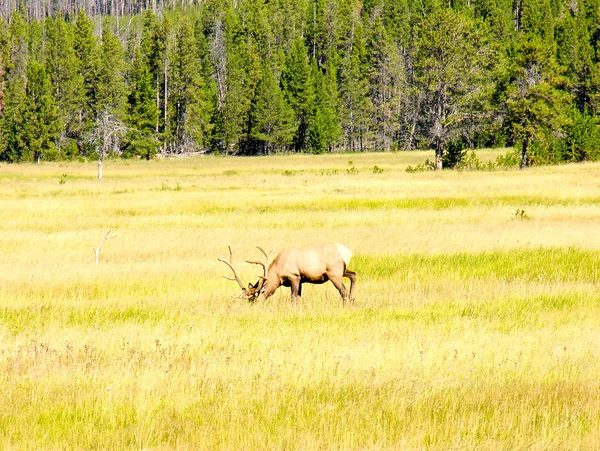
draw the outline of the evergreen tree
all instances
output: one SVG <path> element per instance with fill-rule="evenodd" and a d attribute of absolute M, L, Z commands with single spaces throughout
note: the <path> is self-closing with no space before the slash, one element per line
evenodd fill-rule
<path fill-rule="evenodd" d="M 59 121 L 58 108 L 52 92 L 52 87 L 44 66 L 32 60 L 28 66 L 26 91 L 28 110 L 24 115 L 27 121 L 24 133 L 21 139 L 25 147 L 24 153 L 32 155 L 34 161 L 39 162 L 44 156 L 55 159 L 55 143 L 60 134 L 62 127 Z"/>
<path fill-rule="evenodd" d="M 4 22 L 0 17 L 0 117 L 1 119 L 4 108 L 5 94 L 5 87 L 7 71 L 7 67 L 9 59 L 9 55 L 8 51 L 9 47 L 9 39 L 7 27 L 6 27 Z M 0 150 L 2 147 L 2 136 L 0 131 Z"/>
<path fill-rule="evenodd" d="M 7 92 L 9 99 L 6 105 L 2 127 L 5 143 L 5 147 L 2 153 L 2 159 L 12 162 L 33 161 L 38 162 L 45 156 L 54 158 L 55 142 L 60 132 L 57 107 L 52 94 L 51 84 L 43 65 L 33 60 L 28 65 L 26 77 L 14 77 L 10 82 Z"/>
<path fill-rule="evenodd" d="M 294 123 L 294 113 L 285 99 L 270 67 L 265 67 L 262 72 L 262 76 L 256 88 L 255 94 L 252 100 L 249 116 L 249 153 L 269 153 L 279 150 L 284 150 L 291 145 L 295 130 Z"/>
<path fill-rule="evenodd" d="M 82 78 L 83 88 L 83 99 L 84 104 L 80 112 L 78 129 L 81 130 L 80 136 L 88 132 L 92 127 L 98 113 L 98 86 L 99 82 L 98 77 L 99 64 L 98 45 L 97 40 L 94 35 L 94 26 L 92 21 L 88 18 L 82 9 L 78 15 L 75 23 L 74 40 L 73 45 L 76 59 L 78 63 L 77 67 L 79 76 Z M 77 141 L 81 152 L 83 149 L 83 141 Z"/>
<path fill-rule="evenodd" d="M 80 143 L 83 138 L 83 128 L 80 119 L 83 113 L 85 103 L 83 77 L 78 70 L 78 64 L 74 49 L 74 40 L 72 27 L 66 24 L 63 18 L 59 17 L 55 20 L 49 17 L 46 21 L 45 65 L 52 84 L 53 94 L 57 102 L 60 122 L 64 126 L 59 140 L 59 144 L 67 138 L 71 138 Z M 70 150 L 67 144 L 67 150 L 70 154 L 74 153 L 74 149 Z"/>
<path fill-rule="evenodd" d="M 420 116 L 419 123 L 426 143 L 435 149 L 436 161 L 436 169 L 442 169 L 444 154 L 447 144 L 467 138 L 473 134 L 473 127 L 481 123 L 489 114 L 491 93 L 493 88 L 490 75 L 494 61 L 485 27 L 480 22 L 448 9 L 439 9 L 426 17 L 416 29 L 417 37 L 413 54 L 414 74 L 414 82 L 417 89 L 415 102 L 419 102 Z"/>
<path fill-rule="evenodd" d="M 338 140 L 341 134 L 341 129 L 339 119 L 337 113 L 337 85 L 332 61 L 328 63 L 329 69 L 327 74 L 323 74 L 321 70 L 318 68 L 316 60 L 313 59 L 312 70 L 312 76 L 314 84 L 315 99 L 310 119 L 309 132 L 309 144 L 310 150 L 314 153 L 322 153 L 331 149 Z"/>
<path fill-rule="evenodd" d="M 172 143 L 181 150 L 202 148 L 206 146 L 211 128 L 210 119 L 212 115 L 212 106 L 209 93 L 203 75 L 203 70 L 193 32 L 186 19 L 181 22 L 176 38 L 172 60 L 171 103 L 171 128 L 173 132 Z"/>
<path fill-rule="evenodd" d="M 247 154 L 247 140 L 250 133 L 250 106 L 257 85 L 261 76 L 261 62 L 259 50 L 255 41 L 245 33 L 243 25 L 240 21 L 240 17 L 234 9 L 228 9 L 223 22 L 219 22 L 215 30 L 215 38 L 212 52 L 217 81 L 218 102 L 212 138 L 215 147 L 227 153 L 240 151 Z"/>
<path fill-rule="evenodd" d="M 300 151 L 305 150 L 308 145 L 308 133 L 310 117 L 314 107 L 314 83 L 312 79 L 312 73 L 305 47 L 302 39 L 298 38 L 293 42 L 292 47 L 286 58 L 284 67 L 281 77 L 281 85 L 284 96 L 294 112 L 297 129 L 294 138 L 294 146 L 295 150 Z"/>
<path fill-rule="evenodd" d="M 28 154 L 26 135 L 33 132 L 30 128 L 28 119 L 29 109 L 25 90 L 26 82 L 25 76 L 17 76 L 13 74 L 6 83 L 5 100 L 1 124 L 2 138 L 2 147 L 0 150 L 0 159 L 11 162 L 29 161 L 32 156 Z"/>
<path fill-rule="evenodd" d="M 592 38 L 586 17 L 583 12 L 568 10 L 558 22 L 556 27 L 557 61 L 565 70 L 565 76 L 570 80 L 570 91 L 574 96 L 576 104 L 581 112 L 593 109 L 595 104 L 594 100 L 600 93 L 600 70 L 595 52 L 592 43 Z"/>
<path fill-rule="evenodd" d="M 345 144 L 348 149 L 354 151 L 367 149 L 371 122 L 372 104 L 368 94 L 369 90 L 367 57 L 363 29 L 359 22 L 355 21 L 352 32 L 352 36 L 340 65 L 340 90 L 341 110 L 340 114 Z"/>
<path fill-rule="evenodd" d="M 120 40 L 111 32 L 108 20 L 105 20 L 102 32 L 102 42 L 100 48 L 100 56 L 98 66 L 98 76 L 97 95 L 95 109 L 96 112 L 108 111 L 112 114 L 119 118 L 123 115 L 125 107 L 126 95 L 126 87 L 124 77 L 124 67 L 123 52 Z"/>
<path fill-rule="evenodd" d="M 403 66 L 403 60 L 397 46 L 389 37 L 380 15 L 375 15 L 369 31 L 367 43 L 367 51 L 369 74 L 369 97 L 373 106 L 371 122 L 373 126 L 375 148 L 381 150 L 389 150 L 392 146 L 393 140 L 398 128 L 398 119 L 401 102 L 401 90 L 404 79 Z"/>
<path fill-rule="evenodd" d="M 551 148 L 551 139 L 560 134 L 569 123 L 568 109 L 571 101 L 571 97 L 567 90 L 567 79 L 560 74 L 560 69 L 555 60 L 553 49 L 544 43 L 540 37 L 533 35 L 522 38 L 516 50 L 517 54 L 510 68 L 510 73 L 512 82 L 507 91 L 507 124 L 515 139 L 521 146 L 521 170 L 533 160 L 543 160 L 543 153 Z M 539 153 L 532 158 L 529 151 L 532 145 L 536 146 Z"/>
<path fill-rule="evenodd" d="M 32 157 L 28 152 L 25 136 L 32 132 L 28 127 L 27 115 L 29 106 L 27 101 L 26 92 L 27 68 L 29 56 L 27 44 L 27 26 L 20 12 L 15 12 L 12 16 L 8 31 L 5 49 L 1 52 L 7 58 L 5 71 L 3 115 L 1 125 L 2 137 L 0 152 L 0 159 L 11 162 L 28 161 Z"/>
<path fill-rule="evenodd" d="M 142 48 L 142 55 L 146 58 L 146 63 L 153 77 L 156 96 L 155 101 L 156 107 L 160 113 L 157 118 L 157 122 L 155 126 L 156 133 L 164 140 L 168 125 L 167 121 L 168 107 L 167 103 L 168 93 L 168 61 L 167 52 L 169 33 L 169 26 L 166 18 L 159 22 L 153 12 L 148 9 L 144 13 L 143 18 L 142 40 L 141 44 Z"/>
<path fill-rule="evenodd" d="M 135 52 L 134 59 L 129 77 L 131 85 L 131 91 L 128 97 L 127 108 L 127 122 L 128 128 L 124 141 L 124 148 L 127 155 L 140 155 L 150 160 L 155 154 L 160 143 L 155 134 L 155 129 L 158 113 L 155 102 L 155 93 L 152 75 L 138 47 Z"/>
<path fill-rule="evenodd" d="M 22 15 L 22 12 L 15 12 L 12 16 L 8 32 L 9 33 L 8 52 L 8 71 L 7 78 L 10 80 L 16 77 L 21 77 L 24 81 L 26 74 L 29 57 L 29 48 L 27 44 L 28 36 L 27 29 L 27 25 Z"/>

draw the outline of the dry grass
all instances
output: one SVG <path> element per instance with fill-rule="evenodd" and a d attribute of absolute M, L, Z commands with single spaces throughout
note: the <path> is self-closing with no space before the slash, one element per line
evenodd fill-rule
<path fill-rule="evenodd" d="M 403 168 L 425 160 L 425 153 L 416 153 L 309 156 L 278 156 L 252 159 L 211 157 L 145 162 L 108 161 L 103 184 L 96 183 L 93 163 L 0 166 L 0 448 L 11 449 L 595 449 L 600 441 L 599 280 L 600 221 L 600 164 L 539 168 L 526 171 L 406 173 Z M 232 298 L 237 286 L 221 278 L 227 268 L 217 262 L 232 244 L 238 261 L 258 255 L 254 245 L 271 246 L 283 240 L 286 245 L 338 240 L 355 251 L 353 267 L 359 274 L 356 305 L 343 308 L 332 285 L 305 287 L 303 307 L 292 307 L 283 288 L 267 304 L 250 306 Z M 103 244 L 98 267 L 90 256 L 108 229 L 118 237 Z M 255 280 L 257 268 L 239 263 L 243 280 Z"/>

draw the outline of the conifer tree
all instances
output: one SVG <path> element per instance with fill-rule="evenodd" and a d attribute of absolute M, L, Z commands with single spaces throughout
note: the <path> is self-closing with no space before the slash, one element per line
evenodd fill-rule
<path fill-rule="evenodd" d="M 14 75 L 7 79 L 5 93 L 5 100 L 1 122 L 2 146 L 0 149 L 0 159 L 11 162 L 27 161 L 30 156 L 26 147 L 28 141 L 23 137 L 32 131 L 28 127 L 28 114 L 29 108 L 25 91 L 26 81 L 25 76 L 18 76 Z"/>
<path fill-rule="evenodd" d="M 204 148 L 207 144 L 211 128 L 210 119 L 212 115 L 212 108 L 206 83 L 202 76 L 203 70 L 193 31 L 185 18 L 181 23 L 177 34 L 172 57 L 171 106 L 171 116 L 172 142 L 175 147 L 183 151 Z"/>
<path fill-rule="evenodd" d="M 26 135 L 30 133 L 27 116 L 29 107 L 26 95 L 27 69 L 29 54 L 27 44 L 27 26 L 20 12 L 15 12 L 12 16 L 8 31 L 7 48 L 2 52 L 7 58 L 5 74 L 3 114 L 0 125 L 2 137 L 0 152 L 0 159 L 12 162 L 31 160 L 32 155 L 28 154 Z"/>
<path fill-rule="evenodd" d="M 159 145 L 155 132 L 155 128 L 158 114 L 155 101 L 155 93 L 152 75 L 138 46 L 135 51 L 134 59 L 129 77 L 131 90 L 127 101 L 127 121 L 128 129 L 125 135 L 124 144 L 124 150 L 127 155 L 139 155 L 149 160 L 154 156 Z"/>
<path fill-rule="evenodd" d="M 359 22 L 354 20 L 351 38 L 347 44 L 347 48 L 340 64 L 340 96 L 341 110 L 340 114 L 345 146 L 351 151 L 365 150 L 368 145 L 371 112 L 372 104 L 368 94 L 369 88 L 367 58 L 363 29 Z"/>
<path fill-rule="evenodd" d="M 269 153 L 279 150 L 284 150 L 291 145 L 295 130 L 294 123 L 294 113 L 284 97 L 279 85 L 276 80 L 271 69 L 267 66 L 263 69 L 261 78 L 256 88 L 249 114 L 249 145 L 252 153 Z"/>
<path fill-rule="evenodd" d="M 301 38 L 297 38 L 293 43 L 291 49 L 286 58 L 285 63 L 281 77 L 281 85 L 284 96 L 294 112 L 297 129 L 294 138 L 294 150 L 301 151 L 306 149 L 308 145 L 308 133 L 310 117 L 314 107 L 314 83 L 312 79 L 312 73 L 305 46 Z"/>
<path fill-rule="evenodd" d="M 338 140 L 341 134 L 340 122 L 337 113 L 337 86 L 332 61 L 328 63 L 329 70 L 327 74 L 323 74 L 321 70 L 318 68 L 316 60 L 313 59 L 312 70 L 312 77 L 314 82 L 315 100 L 313 106 L 313 110 L 310 117 L 309 134 L 309 144 L 310 150 L 314 153 L 322 153 L 331 149 Z"/>
<path fill-rule="evenodd" d="M 222 66 L 217 65 L 217 71 L 219 98 L 218 120 L 215 126 L 214 137 L 220 141 L 220 147 L 227 152 L 236 151 L 248 153 L 248 138 L 250 134 L 250 110 L 256 87 L 261 77 L 261 51 L 258 47 L 258 43 L 253 37 L 254 33 L 250 32 L 243 22 L 243 18 L 233 9 L 228 9 L 224 18 L 223 29 L 222 48 L 214 46 L 215 54 L 221 62 Z"/>
<path fill-rule="evenodd" d="M 123 52 L 120 40 L 111 32 L 108 20 L 104 21 L 102 33 L 102 42 L 100 48 L 100 56 L 98 64 L 98 76 L 97 95 L 95 109 L 96 113 L 108 110 L 112 114 L 119 118 L 123 115 L 124 111 L 126 96 L 126 89 L 124 77 L 124 68 Z"/>
<path fill-rule="evenodd" d="M 62 127 L 59 121 L 58 108 L 52 92 L 52 87 L 44 65 L 32 60 L 28 67 L 26 92 L 28 111 L 23 113 L 27 121 L 21 139 L 25 147 L 24 154 L 31 155 L 34 161 L 38 162 L 44 157 L 55 158 L 55 143 L 60 134 Z"/>
<path fill-rule="evenodd" d="M 571 120 L 568 114 L 571 97 L 567 90 L 567 80 L 561 73 L 560 67 L 556 63 L 552 48 L 546 45 L 540 36 L 530 35 L 521 39 L 516 50 L 517 55 L 510 67 L 511 83 L 506 93 L 507 124 L 515 139 L 521 146 L 521 169 L 530 164 L 532 157 L 530 153 L 531 146 L 535 145 L 539 151 L 535 158 L 543 160 L 543 153 L 549 146 L 547 140 L 561 133 Z"/>
<path fill-rule="evenodd" d="M 57 103 L 60 120 L 63 127 L 59 141 L 59 146 L 67 137 L 81 142 L 83 138 L 83 128 L 80 119 L 83 113 L 85 103 L 83 77 L 78 70 L 78 64 L 74 49 L 73 27 L 67 25 L 61 16 L 56 19 L 48 18 L 46 22 L 45 65 L 52 85 L 53 93 Z M 73 150 L 69 150 L 68 144 L 67 151 L 72 154 Z"/>
<path fill-rule="evenodd" d="M 3 19 L 0 17 L 0 119 L 4 109 L 5 95 L 5 87 L 8 65 L 10 59 L 9 48 L 9 36 L 7 26 Z M 0 149 L 2 148 L 1 133 L 0 134 Z"/>
<path fill-rule="evenodd" d="M 164 141 L 168 125 L 167 121 L 168 107 L 167 103 L 168 93 L 168 57 L 167 52 L 169 33 L 169 26 L 167 18 L 163 17 L 163 21 L 159 21 L 152 11 L 148 9 L 144 12 L 143 19 L 142 40 L 141 44 L 142 48 L 142 53 L 146 60 L 146 63 L 153 77 L 156 96 L 155 100 L 156 108 L 160 111 L 155 128 L 156 132 L 160 137 L 162 143 Z"/>
<path fill-rule="evenodd" d="M 448 9 L 438 9 L 426 17 L 417 28 L 415 46 L 412 56 L 414 67 L 414 80 L 420 112 L 419 121 L 425 142 L 435 148 L 436 169 L 442 169 L 444 153 L 448 144 L 468 138 L 473 132 L 473 126 L 483 123 L 490 113 L 489 102 L 493 88 L 490 75 L 494 60 L 488 41 L 489 36 L 483 24 L 464 15 Z"/>
<path fill-rule="evenodd" d="M 556 27 L 557 61 L 565 70 L 565 76 L 570 80 L 570 91 L 574 96 L 577 107 L 581 112 L 595 110 L 595 99 L 600 93 L 600 70 L 592 43 L 592 38 L 588 23 L 583 11 L 569 9 L 559 20 Z"/>
<path fill-rule="evenodd" d="M 99 64 L 98 45 L 96 37 L 94 35 L 94 23 L 88 18 L 82 9 L 78 15 L 75 23 L 74 40 L 73 45 L 76 59 L 78 63 L 78 74 L 82 78 L 84 95 L 84 105 L 80 111 L 79 120 L 79 128 L 82 134 L 89 132 L 98 113 L 98 86 L 99 82 L 98 78 Z M 83 146 L 83 142 L 79 140 L 78 144 L 81 152 Z"/>
<path fill-rule="evenodd" d="M 380 14 L 374 12 L 374 16 L 368 32 L 367 47 L 369 90 L 369 96 L 373 105 L 371 122 L 373 126 L 374 142 L 375 148 L 379 150 L 389 150 L 392 146 L 393 139 L 398 127 L 398 119 L 401 102 L 401 89 L 404 81 L 403 60 L 397 46 L 389 37 Z"/>

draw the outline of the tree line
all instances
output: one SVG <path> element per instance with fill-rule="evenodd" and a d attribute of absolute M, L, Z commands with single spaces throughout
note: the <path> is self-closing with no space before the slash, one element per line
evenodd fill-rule
<path fill-rule="evenodd" d="M 487 146 L 515 146 L 521 165 L 600 159 L 599 105 L 600 95 L 600 0 L 419 0 L 210 0 L 169 4 L 151 0 L 88 0 L 93 6 L 101 3 L 110 16 L 92 15 L 89 7 L 74 11 L 75 2 L 32 0 L 12 9 L 8 18 L 0 21 L 0 159 L 12 162 L 66 159 L 93 154 L 151 158 L 157 153 L 171 154 L 204 151 L 251 155 L 293 151 L 318 153 L 340 151 L 435 149 L 435 168 L 457 165 L 468 148 Z M 123 7 L 135 3 L 128 16 Z"/>

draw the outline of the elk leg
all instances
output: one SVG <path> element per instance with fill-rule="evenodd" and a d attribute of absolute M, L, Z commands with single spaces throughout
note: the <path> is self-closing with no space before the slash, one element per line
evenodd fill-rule
<path fill-rule="evenodd" d="M 350 282 L 350 292 L 349 294 L 350 302 L 354 302 L 354 290 L 357 277 L 357 273 L 353 271 L 347 270 L 344 271 L 343 277 L 349 278 Z"/>
<path fill-rule="evenodd" d="M 300 301 L 301 301 L 301 290 L 302 288 L 300 278 L 295 278 L 290 280 L 292 301 L 295 304 Z"/>
<path fill-rule="evenodd" d="M 343 303 L 347 303 L 346 302 L 348 298 L 346 289 L 344 285 L 341 277 L 330 277 L 331 282 L 332 282 L 339 292 L 342 298 Z"/>

